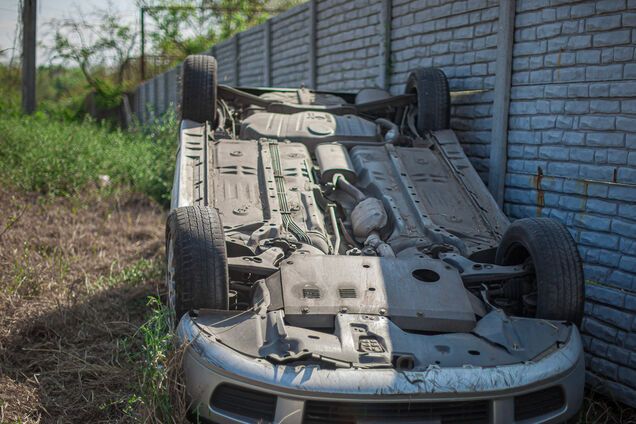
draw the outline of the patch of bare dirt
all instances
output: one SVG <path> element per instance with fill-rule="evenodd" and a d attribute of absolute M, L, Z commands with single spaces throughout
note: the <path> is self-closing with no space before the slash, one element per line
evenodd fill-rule
<path fill-rule="evenodd" d="M 56 422 L 124 422 L 130 420 L 131 396 L 134 391 L 139 341 L 135 334 L 145 317 L 147 296 L 156 294 L 161 280 L 160 258 L 163 253 L 164 214 L 157 205 L 141 196 L 123 192 L 103 197 L 94 189 L 76 198 L 47 198 L 0 189 L 0 422 L 43 423 Z"/>

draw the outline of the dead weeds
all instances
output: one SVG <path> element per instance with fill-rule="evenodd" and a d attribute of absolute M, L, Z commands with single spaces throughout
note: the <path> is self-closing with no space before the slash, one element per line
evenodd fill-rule
<path fill-rule="evenodd" d="M 628 406 L 601 394 L 588 389 L 585 396 L 584 403 L 580 416 L 580 424 L 636 424 L 636 410 Z"/>
<path fill-rule="evenodd" d="M 150 411 L 140 413 L 140 401 L 134 394 L 138 392 L 143 342 L 137 330 L 148 318 L 147 297 L 156 295 L 162 279 L 162 269 L 164 214 L 157 205 L 143 197 L 122 191 L 105 196 L 95 189 L 75 198 L 51 198 L 0 190 L 0 400 L 0 422 L 32 423 L 45 422 L 114 422 L 149 421 Z"/>
<path fill-rule="evenodd" d="M 164 214 L 158 206 L 144 197 L 124 191 L 108 194 L 92 189 L 75 198 L 44 197 L 33 194 L 22 194 L 0 189 L 0 423 L 93 423 L 142 422 L 147 423 L 182 422 L 186 409 L 180 366 L 184 349 L 173 349 L 163 317 L 166 309 L 155 299 L 162 282 L 162 269 Z M 581 415 L 581 423 L 636 423 L 636 414 L 633 409 L 589 391 Z"/>

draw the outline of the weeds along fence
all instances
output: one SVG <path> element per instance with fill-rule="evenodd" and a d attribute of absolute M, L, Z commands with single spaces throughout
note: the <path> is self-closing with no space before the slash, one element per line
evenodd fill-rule
<path fill-rule="evenodd" d="M 469 158 L 511 217 L 548 216 L 565 223 L 579 244 L 587 280 L 586 316 L 582 327 L 587 354 L 589 383 L 636 407 L 636 66 L 635 62 L 636 26 L 636 2 L 629 0 L 577 1 L 571 0 L 521 0 L 515 1 L 481 0 L 311 0 L 219 44 L 206 53 L 217 56 L 219 83 L 241 86 L 281 86 L 353 91 L 366 87 L 383 87 L 396 94 L 402 91 L 409 70 L 423 66 L 438 66 L 447 74 L 452 92 L 452 128 L 456 131 Z M 179 66 L 141 84 L 134 94 L 133 110 L 142 122 L 151 122 L 153 115 L 177 107 Z M 497 186 L 504 188 L 502 197 L 497 194 Z"/>

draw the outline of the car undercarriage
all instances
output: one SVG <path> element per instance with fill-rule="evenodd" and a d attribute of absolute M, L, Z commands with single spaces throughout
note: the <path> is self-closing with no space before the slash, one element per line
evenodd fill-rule
<path fill-rule="evenodd" d="M 303 89 L 235 88 L 216 84 L 216 62 L 210 56 L 192 56 L 184 63 L 181 130 L 170 214 L 166 230 L 168 302 L 175 315 L 180 340 L 188 344 L 184 368 L 194 419 L 218 422 L 560 422 L 573 417 L 581 406 L 584 375 L 581 343 L 576 325 L 582 319 L 583 279 L 577 248 L 565 227 L 552 220 L 535 218 L 509 222 L 471 165 L 449 124 L 450 97 L 444 73 L 436 69 L 418 69 L 409 76 L 404 94 L 396 96 L 375 88 L 347 94 Z"/>

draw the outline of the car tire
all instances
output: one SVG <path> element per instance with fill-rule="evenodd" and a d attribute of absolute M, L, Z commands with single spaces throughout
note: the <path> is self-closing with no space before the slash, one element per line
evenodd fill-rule
<path fill-rule="evenodd" d="M 181 118 L 202 123 L 207 121 L 213 125 L 216 124 L 217 72 L 217 63 L 214 57 L 203 55 L 190 55 L 184 60 L 182 68 L 181 113 Z"/>
<path fill-rule="evenodd" d="M 518 265 L 526 263 L 534 268 L 535 278 L 532 285 L 536 293 L 536 306 L 535 317 L 548 319 L 568 321 L 580 325 L 583 316 L 584 298 L 584 280 L 581 259 L 574 240 L 563 224 L 548 218 L 525 218 L 513 222 L 506 231 L 497 250 L 496 262 L 501 265 Z"/>
<path fill-rule="evenodd" d="M 408 77 L 405 88 L 405 94 L 416 94 L 417 98 L 417 110 L 415 123 L 417 131 L 421 134 L 427 131 L 436 131 L 450 128 L 450 95 L 448 83 L 446 76 L 442 70 L 437 68 L 421 68 L 411 72 Z"/>
<path fill-rule="evenodd" d="M 168 303 L 177 321 L 188 311 L 204 308 L 228 310 L 228 272 L 226 248 L 222 224 L 217 210 L 210 207 L 188 206 L 175 209 L 168 216 L 166 232 Z"/>

